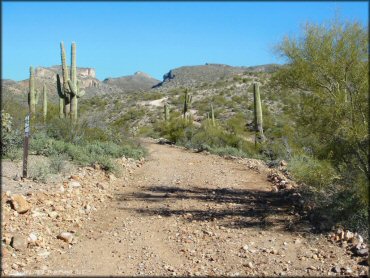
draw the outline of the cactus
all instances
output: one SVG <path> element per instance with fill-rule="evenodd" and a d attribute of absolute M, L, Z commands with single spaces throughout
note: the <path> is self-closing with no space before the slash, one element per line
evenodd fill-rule
<path fill-rule="evenodd" d="M 62 87 L 59 83 L 60 89 L 58 87 L 58 93 L 60 97 L 62 96 L 64 99 L 64 116 L 62 117 L 68 117 L 70 113 L 70 105 L 69 86 L 68 87 L 69 74 L 68 67 L 66 61 L 66 55 L 63 42 L 61 42 L 60 45 L 61 51 L 62 71 L 63 78 L 63 82 Z M 59 94 L 60 92 L 63 94 Z"/>
<path fill-rule="evenodd" d="M 61 108 L 63 101 L 64 103 L 64 116 L 70 116 L 73 121 L 76 121 L 78 117 L 78 98 L 82 97 L 86 91 L 80 90 L 79 81 L 77 78 L 76 55 L 76 45 L 73 41 L 71 48 L 71 68 L 69 73 L 68 68 L 66 61 L 66 56 L 63 41 L 60 45 L 61 47 L 62 73 L 63 73 L 63 87 L 61 84 L 59 75 L 57 78 L 58 93 L 60 98 L 60 117 L 62 117 Z"/>
<path fill-rule="evenodd" d="M 57 90 L 59 98 L 59 116 L 60 118 L 64 118 L 65 116 L 65 101 L 66 97 L 65 97 L 64 93 L 60 79 L 60 77 L 58 73 L 57 75 Z"/>
<path fill-rule="evenodd" d="M 264 141 L 263 126 L 262 108 L 261 103 L 260 96 L 259 87 L 257 83 L 254 83 L 253 85 L 254 99 L 254 125 L 256 133 L 256 139 L 258 133 L 261 141 Z"/>
<path fill-rule="evenodd" d="M 70 100 L 71 114 L 71 120 L 76 121 L 78 117 L 78 98 L 82 97 L 85 93 L 85 91 L 81 91 L 79 86 L 79 82 L 77 79 L 76 57 L 76 45 L 73 41 L 71 48 L 71 80 L 68 80 L 69 91 L 71 102 Z"/>
<path fill-rule="evenodd" d="M 214 113 L 213 104 L 211 104 L 211 113 L 212 125 L 215 126 L 215 120 Z"/>
<path fill-rule="evenodd" d="M 46 87 L 44 83 L 43 88 L 43 117 L 44 123 L 46 122 L 47 112 L 47 96 Z"/>
<path fill-rule="evenodd" d="M 167 103 L 165 103 L 164 106 L 164 118 L 167 123 L 169 120 L 169 109 Z"/>
<path fill-rule="evenodd" d="M 184 105 L 183 113 L 183 117 L 186 118 L 186 113 L 190 110 L 190 106 L 192 101 L 192 96 L 188 94 L 188 90 L 186 88 L 185 92 Z"/>
<path fill-rule="evenodd" d="M 29 88 L 28 101 L 30 114 L 34 116 L 36 112 L 36 105 L 38 102 L 39 94 L 38 90 L 35 90 L 34 74 L 34 70 L 32 66 L 30 68 Z"/>

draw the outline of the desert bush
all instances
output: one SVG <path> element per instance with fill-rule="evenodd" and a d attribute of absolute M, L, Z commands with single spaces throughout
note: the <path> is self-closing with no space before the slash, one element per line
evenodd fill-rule
<path fill-rule="evenodd" d="M 46 183 L 51 173 L 50 165 L 48 161 L 46 160 L 43 160 L 39 161 L 33 161 L 29 166 L 29 177 L 42 182 Z"/>
<path fill-rule="evenodd" d="M 184 144 L 191 139 L 191 138 L 193 134 L 193 130 L 194 128 L 192 122 L 187 119 L 183 119 L 179 114 L 180 113 L 170 113 L 170 119 L 168 122 L 164 122 L 159 126 L 158 127 L 160 136 L 161 136 L 169 140 L 175 144 Z"/>
<path fill-rule="evenodd" d="M 79 165 L 87 166 L 97 163 L 101 165 L 108 171 L 115 171 L 115 174 L 119 172 L 115 167 L 112 159 L 119 158 L 123 156 L 138 159 L 145 156 L 145 150 L 140 146 L 128 141 L 119 142 L 115 143 L 110 141 L 79 141 L 79 144 L 64 141 L 50 137 L 45 132 L 39 132 L 33 136 L 30 146 L 30 150 L 36 154 L 51 157 L 52 161 L 52 169 L 60 169 L 62 162 L 71 160 Z"/>
<path fill-rule="evenodd" d="M 140 127 L 139 132 L 138 130 L 138 135 L 141 136 L 146 137 L 157 138 L 159 137 L 159 133 L 157 132 L 156 131 L 154 127 L 152 127 L 157 123 L 153 123 L 154 125 L 152 126 L 144 126 Z"/>
<path fill-rule="evenodd" d="M 211 148 L 209 151 L 214 154 L 216 154 L 222 156 L 227 156 L 244 157 L 249 157 L 249 155 L 245 153 L 241 150 L 233 147 L 228 146 L 226 147 Z"/>
<path fill-rule="evenodd" d="M 60 173 L 64 175 L 70 172 L 72 168 L 72 166 L 69 161 L 70 159 L 69 155 L 65 153 L 56 153 L 58 154 L 54 154 L 49 157 L 50 163 L 50 167 L 51 173 L 56 174 Z"/>
<path fill-rule="evenodd" d="M 13 126 L 13 119 L 10 114 L 2 110 L 1 113 L 1 156 L 9 158 L 13 160 L 17 158 L 19 152 L 18 149 L 22 147 L 23 137 L 23 136 L 19 130 L 15 129 Z"/>
<path fill-rule="evenodd" d="M 11 161 L 15 161 L 22 160 L 23 154 L 23 149 L 21 148 L 9 148 L 5 156 L 3 157 L 10 159 Z"/>
<path fill-rule="evenodd" d="M 337 172 L 332 166 L 330 162 L 325 160 L 319 160 L 315 158 L 304 155 L 296 155 L 298 156 L 293 156 L 289 163 L 288 168 L 295 180 L 300 183 L 304 183 L 309 185 L 318 191 L 322 190 L 326 187 L 332 184 L 340 178 Z"/>

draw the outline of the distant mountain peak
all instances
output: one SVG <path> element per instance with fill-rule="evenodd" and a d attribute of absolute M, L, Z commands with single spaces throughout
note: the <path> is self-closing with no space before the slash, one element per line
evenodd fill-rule
<path fill-rule="evenodd" d="M 126 76 L 111 78 L 113 77 L 106 78 L 103 82 L 103 83 L 115 86 L 120 88 L 123 90 L 131 91 L 142 90 L 147 90 L 151 89 L 154 85 L 157 85 L 160 81 L 145 73 L 140 71 L 138 71 L 131 75 Z"/>

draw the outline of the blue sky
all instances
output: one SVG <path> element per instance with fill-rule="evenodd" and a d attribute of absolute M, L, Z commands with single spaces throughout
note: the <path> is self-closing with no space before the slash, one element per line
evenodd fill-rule
<path fill-rule="evenodd" d="M 164 73 L 173 68 L 186 65 L 199 65 L 207 63 L 221 63 L 236 66 L 249 66 L 270 63 L 282 63 L 273 51 L 273 47 L 286 35 L 295 35 L 299 33 L 303 24 L 308 21 L 319 23 L 332 19 L 337 12 L 345 19 L 359 21 L 368 26 L 368 2 L 192 2 L 29 2 L 3 2 L 2 11 L 2 78 L 17 80 L 27 79 L 29 66 L 50 66 L 60 64 L 59 42 L 63 40 L 69 52 L 71 41 L 77 42 L 77 65 L 83 67 L 95 67 L 98 79 L 128 75 L 138 71 L 143 71 L 161 80 Z"/>

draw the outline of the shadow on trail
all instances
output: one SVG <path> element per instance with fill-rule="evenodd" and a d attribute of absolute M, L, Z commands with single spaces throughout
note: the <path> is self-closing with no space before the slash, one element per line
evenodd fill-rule
<path fill-rule="evenodd" d="M 173 186 L 167 186 L 160 185 L 156 186 L 142 187 L 142 191 L 129 194 L 117 194 L 116 199 L 123 204 L 127 204 L 131 201 L 143 201 L 143 207 L 136 209 L 129 208 L 126 206 L 120 208 L 124 210 L 133 210 L 141 214 L 149 216 L 154 216 L 159 215 L 165 217 L 178 216 L 182 217 L 185 221 L 219 221 L 218 225 L 230 228 L 236 228 L 240 229 L 254 227 L 258 227 L 264 229 L 275 228 L 286 230 L 301 232 L 307 232 L 310 230 L 307 222 L 296 215 L 294 203 L 294 194 L 287 192 L 272 192 L 227 188 L 214 189 L 197 187 L 190 187 L 184 188 Z M 200 201 L 190 205 L 186 202 L 190 200 Z"/>

